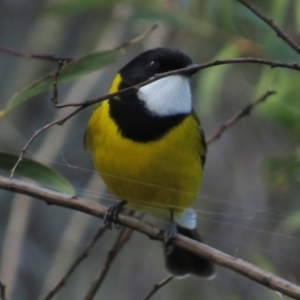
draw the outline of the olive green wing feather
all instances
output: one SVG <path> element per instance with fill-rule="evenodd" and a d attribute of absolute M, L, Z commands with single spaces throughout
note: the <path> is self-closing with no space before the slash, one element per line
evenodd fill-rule
<path fill-rule="evenodd" d="M 193 110 L 192 109 L 192 114 L 193 118 L 197 121 L 200 135 L 200 143 L 201 145 L 199 153 L 202 164 L 203 167 L 204 165 L 206 160 L 207 146 L 205 138 L 205 134 L 201 126 L 201 123 L 195 111 Z"/>

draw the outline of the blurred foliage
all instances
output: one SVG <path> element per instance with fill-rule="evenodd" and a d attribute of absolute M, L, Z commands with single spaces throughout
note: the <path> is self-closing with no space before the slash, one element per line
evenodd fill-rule
<path fill-rule="evenodd" d="M 198 86 L 198 90 L 196 92 L 196 98 L 201 99 L 201 113 L 211 115 L 214 108 L 214 100 L 219 98 L 222 88 L 223 79 L 227 72 L 230 65 L 229 64 L 224 66 L 216 73 L 215 68 L 211 68 L 204 72 L 203 71 L 203 75 L 199 76 Z M 218 60 L 225 59 L 229 57 L 238 57 L 242 51 L 239 46 L 239 40 L 234 43 L 230 43 L 229 45 L 225 45 L 217 55 L 212 60 Z"/>
<path fill-rule="evenodd" d="M 46 13 L 60 16 L 61 15 L 65 15 L 63 16 L 69 15 L 80 14 L 87 11 L 91 11 L 97 9 L 101 9 L 109 7 L 113 7 L 117 4 L 121 3 L 136 5 L 150 6 L 154 6 L 158 4 L 158 1 L 153 1 L 145 2 L 141 0 L 74 0 L 72 1 L 69 0 L 65 1 L 59 1 L 58 3 L 52 4 L 44 10 Z"/>
<path fill-rule="evenodd" d="M 292 185 L 296 184 L 300 185 L 300 158 L 298 154 L 283 158 L 270 158 L 268 161 L 267 168 L 269 177 L 268 179 L 270 183 L 276 187 L 281 188 L 286 190 L 290 190 Z"/>
<path fill-rule="evenodd" d="M 298 250 L 300 246 L 300 165 L 299 160 L 300 112 L 298 72 L 284 69 L 272 69 L 258 64 L 216 66 L 202 71 L 193 80 L 195 107 L 208 136 L 238 110 L 259 97 L 267 90 L 276 90 L 277 94 L 265 102 L 246 119 L 240 122 L 222 136 L 221 140 L 210 146 L 202 190 L 195 206 L 202 234 L 207 243 L 229 254 L 240 257 L 295 282 L 300 282 Z M 291 49 L 264 23 L 235 0 L 157 0 L 153 1 L 135 0 L 106 0 L 8 1 L 0 0 L 0 46 L 23 51 L 53 53 L 60 56 L 77 56 L 79 61 L 97 54 L 97 60 L 89 61 L 88 67 L 69 69 L 65 68 L 59 80 L 73 80 L 96 70 L 72 84 L 59 85 L 59 102 L 74 102 L 105 94 L 116 71 L 127 61 L 143 50 L 159 46 L 176 47 L 189 54 L 196 63 L 227 58 L 252 56 L 287 62 L 299 61 L 297 53 Z M 71 261 L 88 240 L 99 221 L 73 212 L 29 202 L 24 197 L 0 191 L 0 237 L 0 278 L 7 285 L 9 299 L 40 299 L 65 272 Z M 8 101 L 15 109 L 1 119 L 0 142 L 2 152 L 18 153 L 35 130 L 62 115 L 50 103 L 51 92 L 43 93 L 51 87 L 54 64 L 38 61 L 25 61 L 0 53 L 0 104 L 2 110 Z M 107 205 L 114 203 L 94 171 L 89 155 L 83 151 L 82 139 L 90 110 L 81 113 L 58 129 L 53 128 L 33 143 L 26 155 L 51 166 L 45 172 L 55 169 L 74 186 L 77 194 L 94 201 L 100 200 Z M 97 295 L 98 299 L 141 299 L 154 283 L 160 281 L 166 274 L 159 246 L 136 234 L 110 271 L 106 282 Z M 238 300 L 277 299 L 275 293 L 228 270 L 219 268 L 218 275 L 212 282 L 192 278 L 172 282 L 157 293 L 153 299 L 191 299 L 217 299 Z M 95 275 L 101 269 L 108 246 L 113 240 L 115 232 L 111 232 L 99 244 L 56 299 L 81 299 Z M 299 42 L 300 22 L 300 2 L 295 0 L 249 1 L 270 18 L 292 38 Z M 110 50 L 139 34 L 154 23 L 159 23 L 159 28 L 141 43 L 127 48 L 124 54 Z M 40 178 L 41 166 L 35 166 L 37 171 L 27 165 L 35 181 Z M 110 68 L 100 69 L 114 62 Z"/>

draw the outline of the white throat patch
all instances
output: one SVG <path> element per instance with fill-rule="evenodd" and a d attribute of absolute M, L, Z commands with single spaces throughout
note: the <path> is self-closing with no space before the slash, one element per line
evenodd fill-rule
<path fill-rule="evenodd" d="M 192 99 L 189 81 L 187 77 L 179 75 L 174 75 L 165 77 L 142 87 L 139 89 L 138 94 L 139 99 L 144 102 L 147 109 L 152 112 L 156 115 L 162 116 L 166 116 L 179 114 L 186 113 L 190 113 L 192 109 Z"/>

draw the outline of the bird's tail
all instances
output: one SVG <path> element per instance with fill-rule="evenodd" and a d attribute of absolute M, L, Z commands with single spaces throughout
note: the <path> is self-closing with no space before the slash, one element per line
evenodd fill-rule
<path fill-rule="evenodd" d="M 165 251 L 166 263 L 167 268 L 170 272 L 176 276 L 185 276 L 191 274 L 203 277 L 213 277 L 215 273 L 215 270 L 213 262 L 207 258 L 201 257 L 178 247 L 174 247 L 171 251 Z M 185 228 L 178 225 L 178 233 L 200 242 L 203 242 L 196 228 L 192 229 Z"/>

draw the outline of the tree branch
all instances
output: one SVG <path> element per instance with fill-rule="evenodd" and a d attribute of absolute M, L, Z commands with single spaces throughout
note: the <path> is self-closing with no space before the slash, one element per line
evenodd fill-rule
<path fill-rule="evenodd" d="M 295 70 L 300 71 L 300 65 L 296 63 L 284 63 L 254 58 L 235 58 L 237 59 L 218 60 L 211 62 L 200 64 L 190 67 L 180 69 L 159 74 L 156 75 L 150 79 L 140 84 L 123 89 L 113 93 L 107 94 L 103 96 L 93 99 L 87 100 L 77 103 L 73 103 L 57 104 L 56 107 L 58 108 L 71 107 L 77 107 L 70 113 L 61 118 L 54 121 L 37 130 L 29 140 L 22 150 L 18 160 L 12 170 L 10 178 L 12 178 L 17 167 L 19 163 L 23 158 L 30 144 L 34 141 L 37 136 L 47 129 L 55 125 L 62 125 L 68 120 L 75 115 L 87 107 L 112 97 L 125 93 L 134 89 L 138 89 L 143 86 L 162 78 L 173 75 L 179 74 L 183 74 L 186 72 L 197 71 L 214 66 L 229 64 L 254 63 L 266 65 L 270 66 L 272 68 L 279 67 L 291 69 Z"/>
<path fill-rule="evenodd" d="M 53 93 L 51 98 L 51 102 L 56 106 L 58 102 L 57 100 L 58 96 L 58 78 L 60 74 L 60 72 L 62 68 L 68 61 L 60 61 L 59 60 L 57 69 L 54 75 L 53 88 Z"/>
<path fill-rule="evenodd" d="M 11 55 L 16 56 L 27 59 L 38 59 L 52 61 L 56 62 L 60 62 L 62 61 L 67 63 L 75 59 L 77 57 L 62 57 L 56 56 L 52 54 L 38 53 L 34 53 L 18 51 L 10 49 L 4 47 L 0 47 L 0 51 Z M 159 26 L 157 25 L 153 25 L 139 36 L 129 41 L 126 41 L 115 48 L 115 50 L 119 50 L 128 47 L 128 46 L 139 42 L 145 38 L 151 32 Z"/>
<path fill-rule="evenodd" d="M 174 245 L 198 255 L 212 260 L 222 266 L 233 270 L 263 285 L 290 297 L 294 299 L 300 299 L 300 287 L 273 274 L 263 270 L 243 260 L 226 254 L 209 246 L 190 239 L 177 233 L 173 241 Z M 86 200 L 62 194 L 18 180 L 13 180 L 0 176 L 0 189 L 6 190 L 31 196 L 50 204 L 68 208 L 83 212 L 96 217 L 103 218 L 107 210 L 107 208 L 99 204 Z M 142 233 L 153 239 L 159 239 L 158 234 L 160 232 L 158 228 L 127 215 L 119 214 L 118 219 L 119 223 Z"/>
<path fill-rule="evenodd" d="M 133 44 L 134 44 L 138 43 L 144 39 L 154 30 L 158 27 L 157 23 L 149 28 L 144 32 L 140 35 L 129 41 L 126 41 L 115 48 L 117 50 L 119 50 L 127 47 Z"/>
<path fill-rule="evenodd" d="M 263 102 L 269 97 L 277 93 L 275 92 L 277 91 L 267 91 L 258 99 L 254 102 L 248 105 L 238 112 L 226 122 L 222 125 L 220 127 L 207 141 L 208 145 L 220 138 L 224 131 L 228 129 L 229 127 L 233 125 L 238 121 L 245 116 L 249 115 L 255 107 Z"/>
<path fill-rule="evenodd" d="M 72 57 L 60 57 L 50 54 L 33 53 L 17 51 L 15 50 L 9 49 L 2 47 L 0 47 L 0 51 L 3 52 L 16 56 L 27 59 L 38 59 L 52 61 L 57 62 L 61 61 L 65 61 L 69 62 L 74 59 L 76 58 Z"/>
<path fill-rule="evenodd" d="M 244 0 L 238 0 L 238 2 L 239 2 L 246 7 L 251 11 L 264 22 L 271 28 L 275 31 L 278 37 L 279 37 L 294 50 L 299 54 L 300 54 L 300 46 L 293 40 L 289 37 L 274 23 L 272 19 L 270 19 L 257 9 L 255 8 L 246 1 Z"/>
<path fill-rule="evenodd" d="M 122 94 L 135 89 L 139 89 L 141 87 L 151 83 L 155 81 L 168 76 L 182 74 L 190 72 L 196 72 L 208 68 L 215 66 L 230 64 L 240 64 L 251 63 L 263 65 L 266 65 L 272 68 L 277 68 L 277 67 L 300 71 L 300 65 L 296 63 L 287 63 L 257 58 L 250 57 L 248 58 L 237 58 L 221 60 L 217 60 L 210 62 L 203 63 L 163 73 L 157 74 L 150 79 L 143 82 L 139 84 L 126 88 L 113 93 L 108 94 L 92 99 L 88 99 L 81 102 L 75 103 L 70 103 L 58 104 L 56 108 L 73 107 L 83 106 L 86 107 L 95 104 L 102 101 Z"/>
<path fill-rule="evenodd" d="M 174 277 L 175 276 L 171 275 L 167 277 L 160 282 L 154 285 L 151 291 L 150 292 L 143 300 L 148 300 L 161 288 L 171 281 Z"/>
<path fill-rule="evenodd" d="M 56 108 L 67 107 L 62 104 L 58 104 L 57 98 L 58 94 L 57 85 L 57 81 L 61 70 L 64 65 L 73 60 L 73 58 L 55 57 L 51 55 L 47 54 L 36 54 L 20 52 L 0 47 L 0 51 L 2 51 L 18 56 L 25 58 L 37 58 L 55 61 L 58 62 L 58 67 L 54 74 L 53 90 L 53 94 L 51 100 Z M 63 125 L 65 121 L 66 121 L 89 105 L 83 104 L 81 105 L 66 105 L 69 106 L 75 106 L 77 107 L 74 111 L 62 118 L 54 121 L 46 125 L 35 132 L 23 148 L 18 159 L 16 163 L 12 169 L 10 178 L 12 178 L 17 167 L 20 162 L 23 158 L 28 148 L 37 136 L 47 129 L 55 125 Z M 154 30 L 159 26 L 157 25 L 153 25 L 141 34 L 131 40 L 125 42 L 114 48 L 116 50 L 123 49 L 131 45 L 139 42 L 144 39 Z"/>
<path fill-rule="evenodd" d="M 125 227 L 123 227 L 118 236 L 114 244 L 110 250 L 108 251 L 106 260 L 103 268 L 92 283 L 89 288 L 89 289 L 83 299 L 86 300 L 92 300 L 96 294 L 105 278 L 109 270 L 112 263 L 117 255 L 123 247 L 129 240 L 133 232 L 133 230 L 129 228 Z"/>
<path fill-rule="evenodd" d="M 68 279 L 75 270 L 83 260 L 87 257 L 89 253 L 96 243 L 108 228 L 105 224 L 104 226 L 100 227 L 95 235 L 90 242 L 83 251 L 76 259 L 70 267 L 67 272 L 58 282 L 48 293 L 43 299 L 45 300 L 49 300 L 53 298 L 57 293 L 65 284 Z"/>
<path fill-rule="evenodd" d="M 78 107 L 70 114 L 58 120 L 49 123 L 35 132 L 23 148 L 16 163 L 12 169 L 11 172 L 10 178 L 12 178 L 17 167 L 22 160 L 27 150 L 30 145 L 34 140 L 37 136 L 47 129 L 57 124 L 59 125 L 63 123 L 68 119 L 72 117 L 72 116 L 76 114 L 84 108 L 82 107 Z"/>

